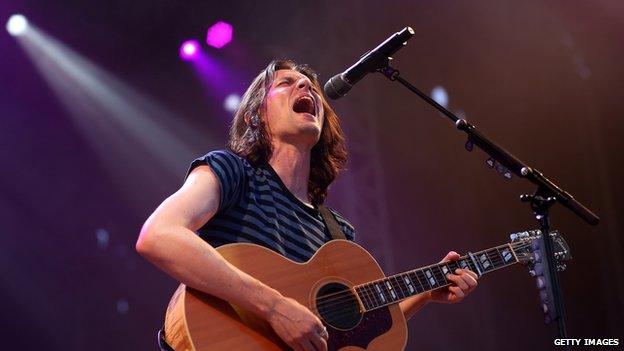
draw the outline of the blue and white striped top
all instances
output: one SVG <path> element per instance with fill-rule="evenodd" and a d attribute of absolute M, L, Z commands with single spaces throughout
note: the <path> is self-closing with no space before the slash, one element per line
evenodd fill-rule
<path fill-rule="evenodd" d="M 305 262 L 326 242 L 332 239 L 318 210 L 306 206 L 288 190 L 271 166 L 267 163 L 254 167 L 245 159 L 228 150 L 217 150 L 209 153 L 193 161 L 187 175 L 197 166 L 205 164 L 210 166 L 221 184 L 221 197 L 218 211 L 211 219 L 197 231 L 198 235 L 214 247 L 230 243 L 242 242 L 258 244 L 273 250 L 290 259 L 299 262 Z M 350 223 L 334 210 L 330 209 L 348 240 L 354 240 L 354 228 Z"/>

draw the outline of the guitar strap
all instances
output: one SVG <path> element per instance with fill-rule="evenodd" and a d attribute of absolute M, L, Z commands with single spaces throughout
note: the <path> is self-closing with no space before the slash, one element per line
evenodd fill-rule
<path fill-rule="evenodd" d="M 346 240 L 346 237 L 335 218 L 328 208 L 322 205 L 318 205 L 318 209 L 322 216 L 326 226 L 331 234 L 333 240 L 340 239 Z"/>

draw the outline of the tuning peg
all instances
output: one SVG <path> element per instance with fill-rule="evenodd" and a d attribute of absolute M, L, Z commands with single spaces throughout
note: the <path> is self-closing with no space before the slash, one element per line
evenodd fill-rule
<path fill-rule="evenodd" d="M 555 252 L 554 255 L 557 260 L 563 259 L 565 257 L 565 253 L 563 252 Z"/>
<path fill-rule="evenodd" d="M 564 263 L 561 263 L 557 264 L 557 271 L 560 272 L 564 271 L 567 267 L 568 266 Z"/>
<path fill-rule="evenodd" d="M 516 232 L 518 233 L 514 233 L 510 234 L 510 237 L 511 241 L 519 241 L 523 239 L 524 238 L 523 233 L 524 232 Z"/>
<path fill-rule="evenodd" d="M 531 236 L 531 232 L 525 231 L 523 232 L 518 232 L 510 234 L 510 237 L 511 241 L 518 241 L 529 238 Z"/>
<path fill-rule="evenodd" d="M 548 314 L 549 311 L 547 302 L 543 302 L 545 303 L 542 303 L 542 309 L 544 314 Z"/>
<path fill-rule="evenodd" d="M 543 276 L 538 276 L 536 280 L 536 284 L 538 288 L 539 289 L 543 289 L 545 287 L 545 283 L 544 278 Z"/>
<path fill-rule="evenodd" d="M 543 265 L 538 263 L 534 265 L 532 270 L 534 271 L 535 275 L 535 276 L 539 276 L 543 275 Z"/>

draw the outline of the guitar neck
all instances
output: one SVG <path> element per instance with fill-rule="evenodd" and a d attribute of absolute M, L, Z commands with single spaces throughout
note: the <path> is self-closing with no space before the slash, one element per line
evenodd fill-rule
<path fill-rule="evenodd" d="M 412 270 L 360 285 L 354 286 L 354 290 L 358 295 L 366 311 L 397 303 L 415 295 L 447 286 L 452 284 L 446 278 L 446 274 L 453 274 L 457 268 L 469 269 L 481 276 L 492 271 L 518 263 L 518 258 L 512 244 L 506 244 L 463 256 L 455 261 L 443 262 Z"/>

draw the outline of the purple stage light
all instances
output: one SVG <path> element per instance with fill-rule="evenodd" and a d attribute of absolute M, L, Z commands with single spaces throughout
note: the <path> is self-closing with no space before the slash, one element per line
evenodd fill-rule
<path fill-rule="evenodd" d="M 187 40 L 181 45 L 180 50 L 180 57 L 185 60 L 191 60 L 197 57 L 199 53 L 200 49 L 198 40 Z"/>
<path fill-rule="evenodd" d="M 223 21 L 219 21 L 210 27 L 207 32 L 206 42 L 207 44 L 216 48 L 221 48 L 228 44 L 232 40 L 233 34 L 233 26 Z"/>

